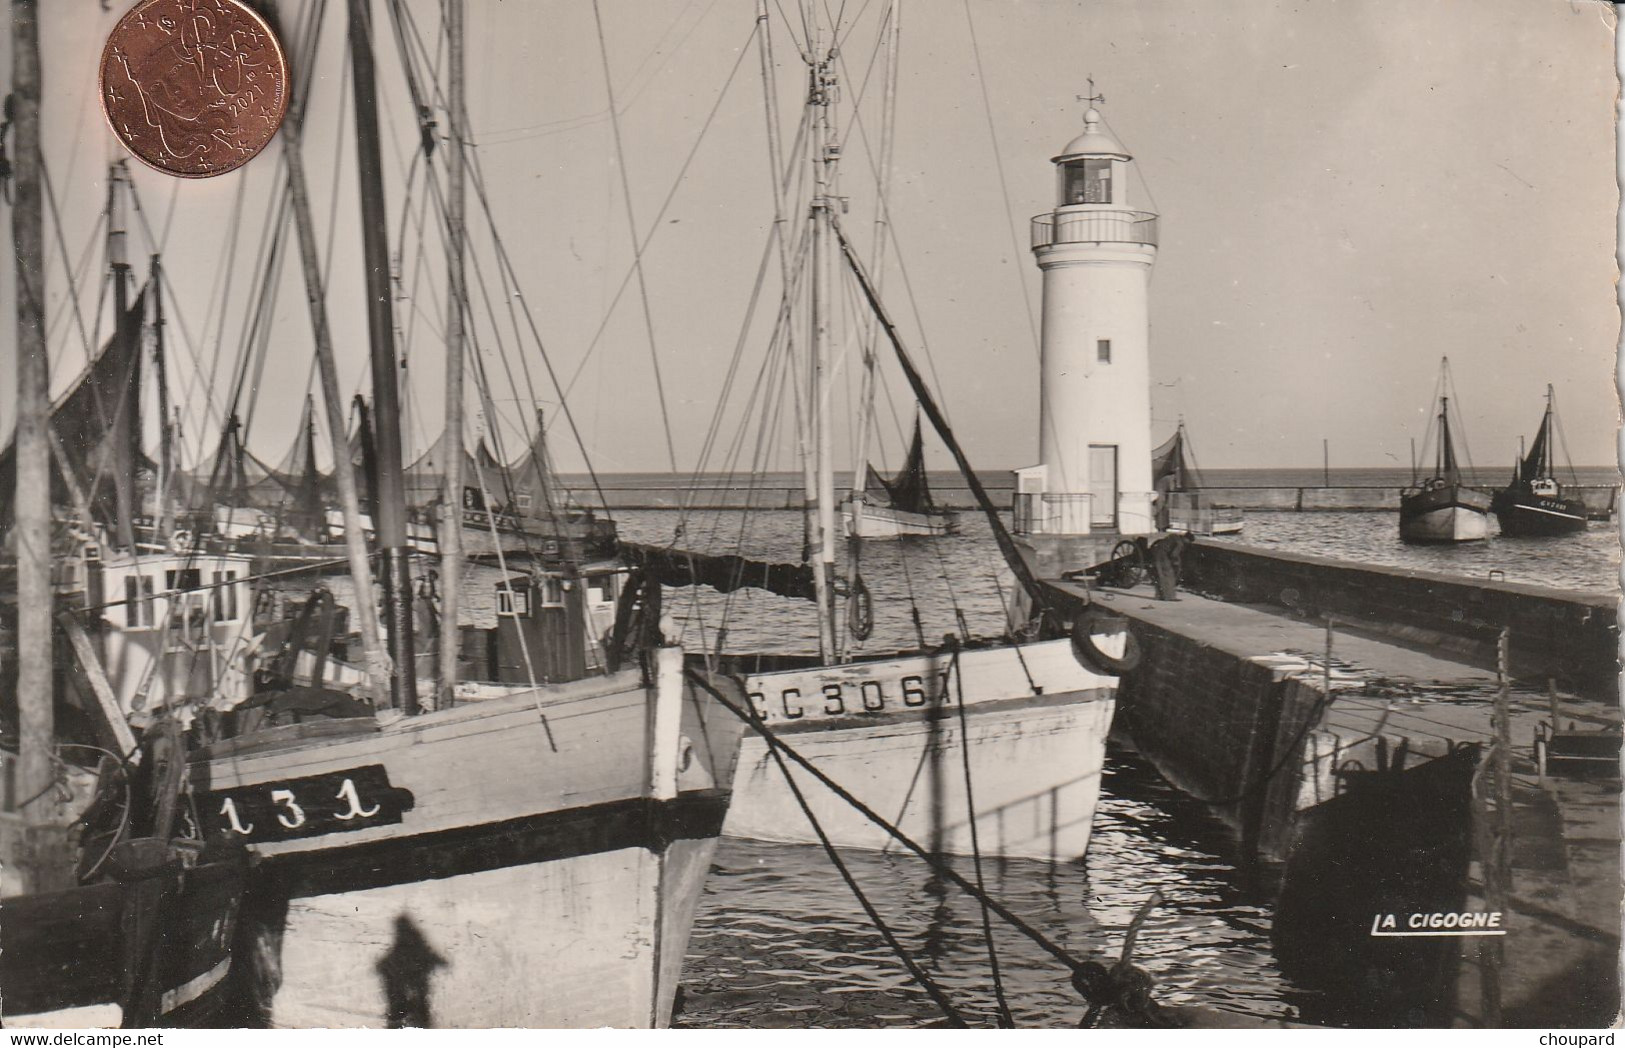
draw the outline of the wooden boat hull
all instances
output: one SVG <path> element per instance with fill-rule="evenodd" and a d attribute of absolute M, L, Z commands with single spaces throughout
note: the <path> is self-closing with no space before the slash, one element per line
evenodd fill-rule
<path fill-rule="evenodd" d="M 841 505 L 844 534 L 849 538 L 856 537 L 867 539 L 891 539 L 911 536 L 932 537 L 959 533 L 961 526 L 957 513 L 948 509 L 929 514 L 909 512 L 882 505 L 861 504 L 848 500 Z"/>
<path fill-rule="evenodd" d="M 1242 511 L 1238 509 L 1206 507 L 1199 510 L 1181 513 L 1178 509 L 1171 511 L 1165 530 L 1193 535 L 1208 536 L 1240 534 L 1243 529 Z"/>
<path fill-rule="evenodd" d="M 1584 503 L 1571 499 L 1542 497 L 1524 491 L 1507 489 L 1495 494 L 1493 506 L 1501 534 L 1510 537 L 1545 537 L 1585 531 L 1588 512 Z"/>
<path fill-rule="evenodd" d="M 1099 788 L 1106 740 L 1115 706 L 1116 678 L 1095 673 L 1078 663 L 1067 640 L 962 651 L 957 672 L 951 655 L 908 656 L 750 675 L 746 685 L 753 705 L 786 744 L 916 841 L 951 854 L 972 854 L 972 844 L 963 765 L 967 737 L 979 848 L 984 855 L 1062 861 L 1080 858 L 1087 849 Z M 723 831 L 730 836 L 807 844 L 818 840 L 763 739 L 751 733 L 743 742 L 737 794 Z M 812 811 L 834 844 L 875 850 L 898 846 L 881 830 L 804 772 L 795 776 Z M 962 681 L 967 731 L 961 732 L 957 703 Z"/>
<path fill-rule="evenodd" d="M 1159 513 L 1165 515 L 1160 530 L 1206 536 L 1237 534 L 1243 529 L 1243 514 L 1240 508 L 1211 505 L 1207 497 L 1198 490 L 1172 490 L 1162 495 Z"/>
<path fill-rule="evenodd" d="M 323 737 L 283 728 L 233 741 L 196 770 L 205 818 L 240 836 L 261 856 L 263 872 L 243 924 L 254 940 L 253 1023 L 297 1027 L 650 1027 L 668 1023 L 693 914 L 727 806 L 742 724 L 702 691 L 683 688 L 679 728 L 662 744 L 656 685 L 647 687 L 639 670 L 501 695 L 386 724 L 325 722 Z M 661 762 L 676 788 L 663 797 L 657 784 Z M 713 686 L 743 700 L 738 684 L 720 679 Z"/>
<path fill-rule="evenodd" d="M 1403 541 L 1445 543 L 1482 540 L 1488 537 L 1488 512 L 1491 500 L 1484 493 L 1457 485 L 1448 485 L 1434 489 L 1404 493 L 1401 498 L 1399 529 Z"/>
<path fill-rule="evenodd" d="M 117 1028 L 124 1022 L 122 1005 L 129 976 L 124 957 L 125 937 L 122 917 L 132 885 L 108 882 L 55 892 L 6 898 L 0 905 L 0 1000 L 7 1028 Z M 219 861 L 189 869 L 159 905 L 166 938 L 158 953 L 159 1001 L 157 1027 L 214 1027 L 227 1001 L 226 989 L 232 964 L 232 943 L 244 886 L 243 864 Z"/>

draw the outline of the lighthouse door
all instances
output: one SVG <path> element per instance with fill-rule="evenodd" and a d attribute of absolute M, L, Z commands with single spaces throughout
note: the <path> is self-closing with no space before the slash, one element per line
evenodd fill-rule
<path fill-rule="evenodd" d="M 1091 494 L 1090 515 L 1091 528 L 1115 528 L 1117 521 L 1118 490 L 1117 485 L 1117 445 L 1089 445 L 1089 485 Z"/>

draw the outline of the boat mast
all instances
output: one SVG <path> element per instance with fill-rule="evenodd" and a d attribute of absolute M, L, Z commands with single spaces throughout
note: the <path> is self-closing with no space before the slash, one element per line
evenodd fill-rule
<path fill-rule="evenodd" d="M 1448 423 L 1448 396 L 1441 396 L 1439 419 L 1440 434 L 1437 455 L 1436 475 L 1449 480 L 1455 471 L 1455 464 Z"/>
<path fill-rule="evenodd" d="M 385 213 L 369 0 L 349 0 L 349 31 L 357 144 L 357 162 L 374 400 L 376 475 L 374 486 L 375 530 L 383 561 L 383 591 L 390 666 L 391 704 L 410 715 L 419 712 L 416 690 L 411 605 L 410 555 L 408 548 L 400 430 L 400 407 L 388 268 L 387 217 Z"/>
<path fill-rule="evenodd" d="M 303 98 L 296 94 L 290 104 L 283 132 L 283 150 L 307 299 L 309 306 L 325 415 L 333 447 L 334 473 L 342 518 L 348 564 L 356 594 L 355 609 L 375 702 L 384 691 L 389 674 L 376 606 L 370 596 L 373 592 L 373 574 L 366 542 L 354 466 L 346 436 L 344 393 L 339 384 L 308 189 L 302 157 Z"/>
<path fill-rule="evenodd" d="M 828 54 L 823 53 L 822 37 L 816 13 L 809 21 L 813 28 L 809 51 L 815 61 L 808 103 L 814 107 L 815 130 L 811 137 L 815 184 L 809 215 L 811 223 L 811 378 L 809 386 L 816 482 L 816 514 L 812 531 L 816 553 L 815 580 L 819 610 L 820 656 L 827 661 L 837 656 L 833 578 L 835 555 L 832 427 L 829 423 L 828 251 L 826 243 L 838 146 L 834 142 L 829 117 L 836 81 L 832 66 L 835 53 L 833 43 Z"/>
<path fill-rule="evenodd" d="M 17 380 L 16 465 L 13 533 L 17 557 L 19 754 L 14 796 L 35 799 L 20 812 L 26 824 L 43 825 L 56 821 L 53 761 L 54 732 L 49 470 L 49 385 L 44 304 L 45 260 L 41 198 L 40 113 L 40 67 L 37 0 L 12 0 L 12 99 L 16 149 L 13 186 L 12 231 L 16 262 Z"/>
<path fill-rule="evenodd" d="M 465 338 L 464 329 L 465 156 L 464 149 L 464 5 L 462 0 L 448 0 L 444 7 L 450 60 L 449 117 L 447 274 L 448 278 L 445 435 L 446 460 L 443 501 L 444 516 L 439 548 L 441 555 L 440 590 L 441 598 L 439 651 L 440 682 L 439 707 L 450 706 L 456 684 L 460 642 L 459 619 L 462 564 L 462 530 L 464 371 Z"/>
<path fill-rule="evenodd" d="M 139 387 L 140 353 L 130 351 L 131 341 L 139 335 L 132 327 L 129 316 L 130 267 L 128 261 L 124 181 L 127 176 L 122 162 L 112 164 L 109 180 L 109 213 L 108 258 L 113 278 L 115 338 L 122 350 L 129 353 L 131 372 L 123 376 L 124 384 L 120 386 L 116 405 L 103 405 L 104 412 L 110 410 L 113 484 L 117 517 L 115 535 L 118 544 L 133 555 L 137 552 L 133 525 L 135 500 L 133 488 L 134 461 L 140 437 L 137 391 Z"/>
<path fill-rule="evenodd" d="M 167 365 L 164 340 L 163 286 L 161 257 L 155 253 L 150 260 L 150 283 L 152 290 L 154 313 L 154 332 L 153 357 L 158 407 L 160 419 L 159 478 L 156 487 L 156 542 L 166 543 L 169 537 L 174 461 L 167 383 Z"/>
<path fill-rule="evenodd" d="M 1541 428 L 1542 444 L 1542 453 L 1540 466 L 1542 478 L 1551 478 L 1555 476 L 1552 453 L 1552 424 L 1554 391 L 1553 386 L 1549 382 L 1546 393 L 1546 407 Z"/>

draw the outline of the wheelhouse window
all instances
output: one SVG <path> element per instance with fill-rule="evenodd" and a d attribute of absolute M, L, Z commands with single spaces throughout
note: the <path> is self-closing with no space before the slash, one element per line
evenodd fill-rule
<path fill-rule="evenodd" d="M 1111 341 L 1106 339 L 1097 340 L 1097 361 L 1101 363 L 1110 363 L 1112 358 Z"/>
<path fill-rule="evenodd" d="M 139 576 L 131 575 L 125 577 L 125 626 L 132 628 L 152 628 L 154 613 L 153 609 L 154 581 L 151 576 Z"/>
<path fill-rule="evenodd" d="M 1113 202 L 1112 189 L 1112 175 L 1113 161 L 1108 158 L 1085 158 L 1062 165 L 1065 182 L 1063 199 L 1066 204 L 1109 204 Z"/>
<path fill-rule="evenodd" d="M 522 588 L 513 588 L 505 586 L 497 591 L 497 612 L 499 616 L 517 617 L 529 615 L 529 590 Z"/>
<path fill-rule="evenodd" d="M 209 607 L 213 593 L 203 589 L 202 572 L 199 568 L 167 569 L 165 575 L 166 589 L 170 594 L 170 647 L 174 649 L 194 647 L 202 642 L 210 616 Z"/>
<path fill-rule="evenodd" d="M 236 583 L 237 575 L 236 571 L 217 571 L 212 573 L 214 613 L 215 622 L 229 622 L 237 620 L 239 616 L 239 602 L 238 587 Z"/>
<path fill-rule="evenodd" d="M 617 576 L 613 574 L 606 574 L 589 579 L 587 592 L 589 604 L 597 605 L 616 601 L 618 595 L 617 588 Z"/>

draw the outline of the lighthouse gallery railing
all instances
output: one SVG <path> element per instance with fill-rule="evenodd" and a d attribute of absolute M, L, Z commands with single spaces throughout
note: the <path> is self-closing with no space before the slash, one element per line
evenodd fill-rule
<path fill-rule="evenodd" d="M 1124 243 L 1154 246 L 1158 244 L 1157 214 L 1138 211 L 1079 211 L 1075 212 L 1051 212 L 1036 216 L 1031 221 L 1031 244 L 1034 249 L 1067 243 Z"/>

